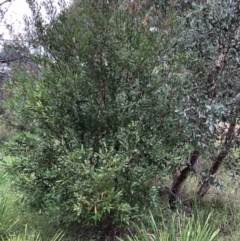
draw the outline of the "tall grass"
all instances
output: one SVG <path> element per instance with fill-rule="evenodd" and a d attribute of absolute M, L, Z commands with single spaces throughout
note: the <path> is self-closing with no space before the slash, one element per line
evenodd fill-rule
<path fill-rule="evenodd" d="M 23 195 L 18 193 L 16 190 L 12 189 L 12 182 L 10 178 L 3 168 L 0 161 L 0 241 L 59 241 L 63 239 L 63 232 L 57 230 L 58 229 L 57 225 L 57 221 L 47 215 L 45 215 L 34 212 L 28 208 L 22 209 L 24 200 Z M 14 159 L 10 157 L 4 157 L 4 162 L 10 164 Z"/>
<path fill-rule="evenodd" d="M 13 235 L 7 238 L 6 241 L 45 241 L 40 236 L 40 234 L 32 234 L 28 232 L 27 225 L 25 227 L 25 232 L 22 234 L 17 235 Z M 53 238 L 47 240 L 52 241 L 60 241 L 62 240 L 64 236 L 63 232 L 59 231 L 53 237 Z"/>
<path fill-rule="evenodd" d="M 14 226 L 17 224 L 18 220 L 18 209 L 16 205 L 15 205 L 17 201 L 17 196 L 13 194 L 10 190 L 10 186 L 9 182 L 8 175 L 3 173 L 1 166 L 0 167 L 0 217 L 0 238 L 3 238 L 13 231 Z"/>
<path fill-rule="evenodd" d="M 185 214 L 181 215 L 176 215 L 176 214 L 172 216 L 170 221 L 168 222 L 163 218 L 161 223 L 156 221 L 151 211 L 148 218 L 149 226 L 148 228 L 143 222 L 140 226 L 135 224 L 135 233 L 127 237 L 127 241 L 212 241 L 216 239 L 218 235 L 220 230 L 211 222 L 210 218 L 212 214 L 210 213 L 208 214 L 207 218 L 203 223 L 195 216 L 188 218 Z M 118 240 L 123 241 L 123 238 Z M 182 224 L 185 222 L 186 220 L 186 224 Z"/>
<path fill-rule="evenodd" d="M 13 205 L 14 201 L 14 198 L 10 195 L 6 195 L 1 197 L 0 198 L 0 237 L 5 237 L 10 233 L 13 231 L 13 227 L 15 226 L 18 221 L 18 212 L 17 208 Z"/>

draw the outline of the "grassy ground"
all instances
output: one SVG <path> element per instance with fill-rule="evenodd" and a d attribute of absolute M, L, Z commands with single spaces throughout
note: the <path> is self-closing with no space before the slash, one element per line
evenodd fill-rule
<path fill-rule="evenodd" d="M 198 217 L 199 220 L 205 220 L 211 212 L 210 223 L 214 224 L 215 229 L 219 228 L 220 231 L 217 240 L 228 241 L 226 240 L 236 241 L 240 240 L 240 200 L 237 192 L 238 182 L 230 180 L 227 174 L 225 177 L 224 192 L 219 192 L 214 186 L 202 201 L 196 205 L 193 203 L 192 198 L 197 189 L 197 184 L 199 180 L 194 176 L 189 178 L 182 191 L 180 198 L 179 211 L 171 211 L 167 206 L 167 196 L 162 196 L 158 209 L 152 211 L 152 215 L 156 226 L 167 228 L 165 233 L 169 233 L 169 227 L 176 226 L 175 229 L 176 236 L 179 235 L 179 230 L 184 229 L 184 223 L 188 221 L 193 216 Z M 40 213 L 36 213 L 27 208 L 23 208 L 24 196 L 11 188 L 11 181 L 8 175 L 0 168 L 0 235 L 6 240 L 30 241 L 37 240 L 61 240 L 55 235 L 60 229 L 57 217 L 54 213 L 50 213 L 44 214 Z M 146 240 L 153 241 L 154 231 L 151 225 L 150 215 L 148 213 L 142 221 L 142 224 L 137 224 L 141 231 L 145 227 L 148 239 L 131 239 L 134 240 Z M 81 235 L 77 239 L 72 235 L 66 235 L 62 239 L 63 241 L 76 240 L 98 240 L 96 239 L 91 239 L 91 233 L 90 235 L 83 231 Z M 5 160 L 11 161 L 11 157 L 5 157 Z M 162 238 L 161 240 L 172 240 Z M 131 233 L 131 227 L 128 232 Z M 178 226 L 181 222 L 181 227 Z M 126 237 L 121 240 L 126 240 Z"/>
<path fill-rule="evenodd" d="M 53 216 L 49 214 L 45 214 L 35 213 L 29 209 L 24 206 L 25 199 L 23 195 L 12 189 L 10 177 L 3 170 L 0 165 L 0 237 L 3 237 L 3 240 L 16 240 L 20 241 L 41 240 L 51 240 L 55 235 L 58 231 L 59 227 L 57 221 Z M 5 157 L 5 160 L 11 161 L 11 157 Z"/>
<path fill-rule="evenodd" d="M 213 211 L 217 217 L 214 219 L 219 219 L 218 226 L 220 230 L 220 233 L 217 240 L 225 241 L 230 240 L 235 241 L 240 240 L 240 193 L 238 180 L 230 178 L 231 173 L 225 171 L 221 171 L 215 180 L 223 184 L 222 188 L 212 186 L 204 198 L 200 203 L 199 212 L 203 212 L 203 209 L 207 207 L 211 209 L 212 213 Z M 183 189 L 181 198 L 186 205 L 188 205 L 188 196 L 194 196 L 198 187 L 199 179 L 195 177 L 191 177 L 188 181 Z M 221 177 L 220 181 L 218 177 Z"/>

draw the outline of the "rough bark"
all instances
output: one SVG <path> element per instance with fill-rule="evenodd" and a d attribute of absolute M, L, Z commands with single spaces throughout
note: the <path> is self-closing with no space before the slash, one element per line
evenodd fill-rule
<path fill-rule="evenodd" d="M 224 69 L 226 61 L 226 56 L 229 50 L 229 47 L 224 45 L 223 42 L 218 49 L 219 53 L 218 57 L 215 62 L 215 68 L 212 69 L 212 71 L 210 71 L 208 76 L 208 80 L 210 83 L 210 91 L 209 96 L 211 99 L 212 104 L 215 103 L 217 94 L 218 82 L 218 77 Z"/>
<path fill-rule="evenodd" d="M 176 201 L 181 188 L 183 184 L 187 178 L 190 172 L 193 168 L 193 167 L 196 163 L 200 155 L 200 153 L 198 150 L 194 150 L 190 158 L 190 160 L 186 167 L 180 171 L 180 173 L 177 177 L 173 182 L 171 189 L 170 188 L 169 203 L 171 208 L 174 208 L 175 205 L 174 205 Z"/>

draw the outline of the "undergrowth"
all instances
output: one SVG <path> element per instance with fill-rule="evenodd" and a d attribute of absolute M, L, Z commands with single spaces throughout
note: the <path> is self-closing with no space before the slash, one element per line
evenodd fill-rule
<path fill-rule="evenodd" d="M 240 237 L 240 229 L 239 225 L 240 221 L 240 202 L 235 187 L 226 174 L 225 179 L 226 179 L 224 192 L 220 193 L 217 189 L 213 187 L 205 198 L 199 202 L 193 201 L 191 197 L 194 195 L 194 187 L 193 183 L 197 183 L 196 177 L 191 177 L 186 184 L 179 198 L 182 200 L 176 210 L 172 210 L 168 208 L 168 199 L 166 194 L 159 198 L 159 207 L 146 213 L 142 218 L 134 223 L 129 224 L 129 228 L 119 231 L 114 238 L 106 236 L 102 240 L 142 241 L 185 241 L 189 240 L 198 241 L 224 240 L 238 241 Z M 13 188 L 11 179 L 7 173 L 0 167 L 0 235 L 2 240 L 11 241 L 38 241 L 43 240 L 50 241 L 64 241 L 77 240 L 81 241 L 90 240 L 95 241 L 100 240 L 100 230 L 89 231 L 81 230 L 74 232 L 72 227 L 62 227 L 58 217 L 57 209 L 47 213 L 41 212 L 37 213 L 24 205 L 25 199 L 23 195 Z M 11 157 L 5 157 L 5 160 L 11 162 Z"/>

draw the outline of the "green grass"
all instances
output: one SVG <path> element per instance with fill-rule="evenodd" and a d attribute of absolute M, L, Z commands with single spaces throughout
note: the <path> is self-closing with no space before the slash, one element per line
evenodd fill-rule
<path fill-rule="evenodd" d="M 181 215 L 177 213 L 167 222 L 163 217 L 161 223 L 157 222 L 151 212 L 147 220 L 150 225 L 147 226 L 142 223 L 141 225 L 135 227 L 136 233 L 126 237 L 128 241 L 179 241 L 212 241 L 216 239 L 220 230 L 216 228 L 214 223 L 211 220 L 211 214 L 210 212 L 204 222 L 197 216 L 193 216 L 189 218 L 185 216 L 185 214 Z M 118 240 L 123 241 L 123 238 Z"/>
<path fill-rule="evenodd" d="M 0 169 L 0 237 L 2 237 L 6 238 L 8 234 L 12 233 L 14 228 L 15 228 L 19 218 L 17 217 L 19 216 L 18 209 L 16 205 L 17 202 L 19 197 L 11 191 L 10 186 L 10 180 L 7 174 L 2 171 L 4 170 Z"/>
<path fill-rule="evenodd" d="M 55 217 L 50 214 L 42 214 L 31 211 L 31 210 L 23 205 L 25 201 L 23 194 L 17 192 L 16 190 L 12 189 L 12 183 L 11 179 L 7 173 L 5 173 L 2 167 L 2 163 L 0 161 L 0 240 L 15 241 L 38 241 L 42 240 L 47 241 L 57 241 L 63 239 L 63 232 L 59 231 L 59 226 Z M 10 163 L 15 160 L 10 157 L 5 157 L 4 161 Z"/>
<path fill-rule="evenodd" d="M 18 211 L 16 207 L 15 206 L 15 199 L 13 196 L 9 195 L 1 195 L 0 200 L 0 237 L 2 237 L 6 238 L 8 234 L 9 234 L 12 232 L 18 221 Z"/>
<path fill-rule="evenodd" d="M 239 184 L 234 180 L 230 177 L 231 172 L 224 168 L 223 167 L 218 174 L 215 181 L 219 180 L 223 183 L 223 187 L 221 191 L 217 188 L 212 186 L 206 195 L 200 203 L 199 212 L 202 213 L 205 208 L 208 208 L 217 215 L 216 220 L 219 220 L 218 227 L 220 230 L 217 240 L 224 241 L 230 240 L 232 241 L 236 241 L 240 240 L 240 195 Z M 187 206 L 189 197 L 193 196 L 198 188 L 197 182 L 198 184 L 199 179 L 195 177 L 190 177 L 187 181 L 183 189 L 181 194 L 181 198 L 183 201 L 183 205 Z"/>
<path fill-rule="evenodd" d="M 25 232 L 23 234 L 13 235 L 12 235 L 5 240 L 10 241 L 41 241 L 45 239 L 43 239 L 41 238 L 40 234 L 36 234 L 32 233 L 29 234 L 27 227 L 27 224 L 25 227 Z M 64 236 L 63 232 L 59 231 L 51 238 L 49 239 L 48 237 L 46 240 L 57 241 L 62 240 Z"/>

